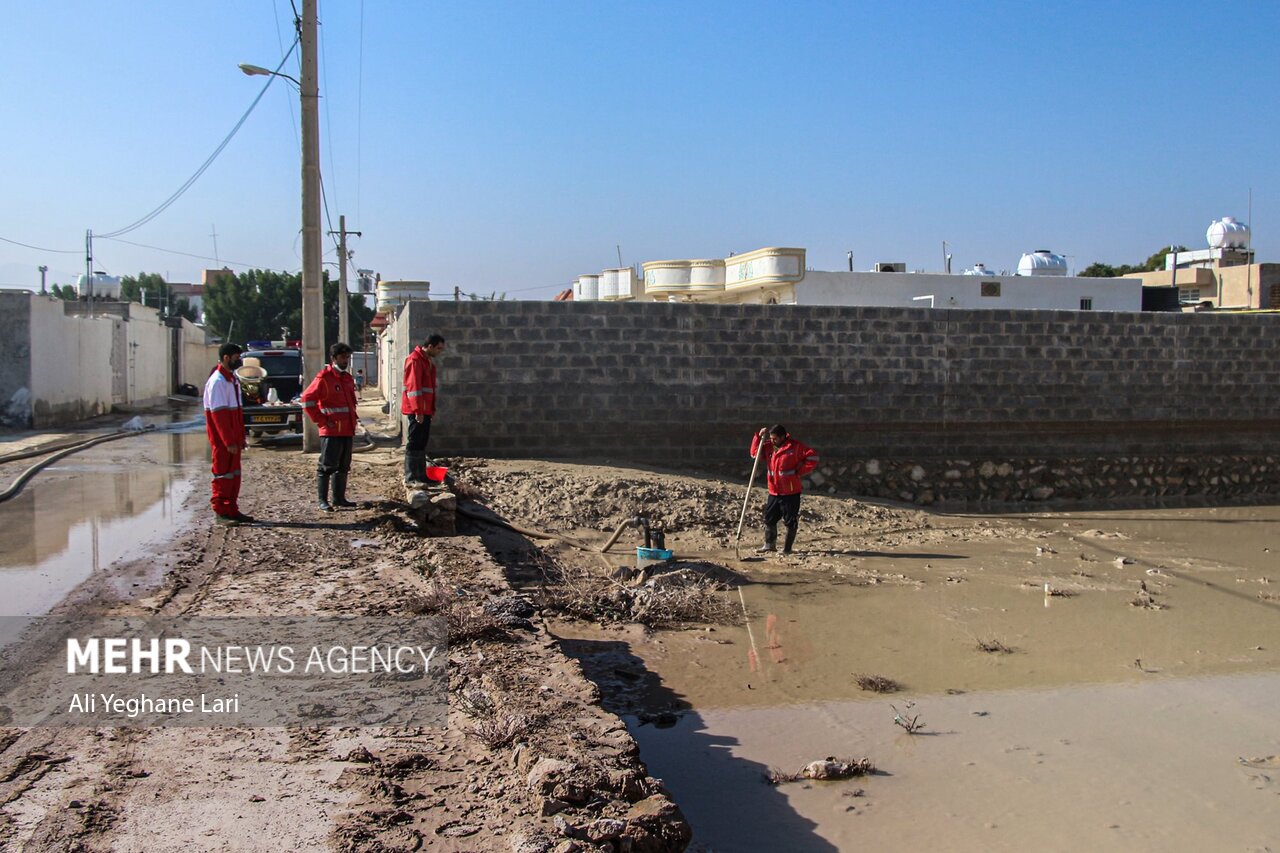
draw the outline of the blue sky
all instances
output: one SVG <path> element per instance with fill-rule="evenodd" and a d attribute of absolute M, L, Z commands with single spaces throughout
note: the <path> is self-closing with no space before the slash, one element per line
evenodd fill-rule
<path fill-rule="evenodd" d="M 1044 247 L 1069 255 L 1073 264 L 1136 262 L 1172 240 L 1200 248 L 1209 221 L 1225 214 L 1247 219 L 1250 187 L 1255 244 L 1261 260 L 1280 260 L 1280 63 L 1275 60 L 1280 3 L 1073 3 L 427 2 L 423 0 L 321 0 L 321 160 L 332 222 L 345 213 L 357 264 L 391 279 L 430 279 L 436 292 L 505 292 L 521 298 L 546 298 L 578 276 L 623 262 L 722 256 L 768 245 L 805 246 L 812 268 L 843 269 L 850 249 L 860 270 L 884 260 L 936 271 L 945 239 L 960 267 L 1014 268 L 1022 252 Z M 83 270 L 83 232 L 109 233 L 146 215 L 188 179 L 233 126 L 265 82 L 236 69 L 243 62 L 275 68 L 292 38 L 290 0 L 66 2 L 8 4 L 0 46 L 0 101 L 6 155 L 0 169 L 0 236 L 43 248 L 0 243 L 0 286 L 38 287 L 40 263 L 61 283 Z M 296 271 L 301 265 L 297 95 L 278 80 L 208 172 L 165 213 L 122 239 L 170 251 L 99 239 L 95 267 L 119 275 L 148 271 L 191 282 L 212 262 L 180 254 L 215 256 L 225 262 Z"/>

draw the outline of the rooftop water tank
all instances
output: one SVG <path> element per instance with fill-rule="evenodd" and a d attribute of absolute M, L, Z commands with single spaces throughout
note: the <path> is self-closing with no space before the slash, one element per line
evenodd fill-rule
<path fill-rule="evenodd" d="M 1037 250 L 1032 253 L 1023 254 L 1019 262 L 1017 274 L 1021 276 L 1068 276 L 1068 265 L 1065 257 L 1052 253 L 1049 249 Z"/>
<path fill-rule="evenodd" d="M 585 275 L 579 276 L 575 282 L 574 289 L 574 301 L 594 301 L 600 299 L 599 285 L 601 276 L 597 274 L 593 275 Z"/>
<path fill-rule="evenodd" d="M 116 299 L 120 297 L 121 289 L 121 277 L 111 276 L 104 273 L 94 273 L 92 277 L 92 296 L 96 299 Z M 81 297 L 87 297 L 90 293 L 87 283 L 88 277 L 82 274 L 77 277 L 76 284 L 77 294 Z"/>
<path fill-rule="evenodd" d="M 1206 235 L 1209 247 L 1213 249 L 1236 248 L 1244 249 L 1249 247 L 1251 235 L 1250 229 L 1248 225 L 1237 221 L 1234 217 L 1224 216 L 1219 220 L 1215 220 L 1208 228 Z"/>
<path fill-rule="evenodd" d="M 720 259 L 650 261 L 643 264 L 645 293 L 649 295 L 663 294 L 691 299 L 700 294 L 711 294 L 723 292 L 725 284 L 725 261 Z"/>
<path fill-rule="evenodd" d="M 996 274 L 995 272 L 987 269 L 983 263 L 975 263 L 973 267 L 963 271 L 963 275 L 976 276 L 991 276 Z"/>
<path fill-rule="evenodd" d="M 628 300 L 632 298 L 634 293 L 635 274 L 633 269 L 629 267 L 604 270 L 600 276 L 599 289 L 599 299 L 604 300 Z"/>
<path fill-rule="evenodd" d="M 429 299 L 430 281 L 383 281 L 377 282 L 376 289 L 376 313 L 395 313 L 399 306 L 403 305 L 411 299 Z"/>

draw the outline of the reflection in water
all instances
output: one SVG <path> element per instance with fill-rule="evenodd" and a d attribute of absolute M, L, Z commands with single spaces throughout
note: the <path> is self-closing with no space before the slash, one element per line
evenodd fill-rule
<path fill-rule="evenodd" d="M 179 524 L 182 504 L 199 479 L 209 451 L 202 433 L 162 434 L 142 436 L 90 449 L 63 460 L 43 472 L 15 498 L 0 506 L 0 586 L 5 594 L 0 613 L 7 615 L 26 615 L 45 612 L 92 573 L 104 569 Z"/>

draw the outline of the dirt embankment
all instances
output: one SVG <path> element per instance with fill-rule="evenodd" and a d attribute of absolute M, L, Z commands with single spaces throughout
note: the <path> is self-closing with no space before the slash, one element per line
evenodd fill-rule
<path fill-rule="evenodd" d="M 634 742 L 619 719 L 600 707 L 598 691 L 549 636 L 536 609 L 513 592 L 504 570 L 476 535 L 423 541 L 400 506 L 386 499 L 399 480 L 397 451 L 358 454 L 348 495 L 368 503 L 364 508 L 330 515 L 314 510 L 312 458 L 256 449 L 245 456 L 243 509 L 263 520 L 258 526 L 212 528 L 207 512 L 197 511 L 195 527 L 179 532 L 161 557 L 170 567 L 161 585 L 135 600 L 107 602 L 119 614 L 158 613 L 171 616 L 377 614 L 442 608 L 449 616 L 449 724 L 442 729 L 308 728 L 0 729 L 0 847 L 30 850 L 390 850 L 633 851 L 683 850 L 690 829 L 658 781 L 647 776 Z M 542 501 L 531 494 L 531 503 L 513 513 L 526 519 Z M 111 572 L 138 572 L 135 565 L 112 568 Z"/>

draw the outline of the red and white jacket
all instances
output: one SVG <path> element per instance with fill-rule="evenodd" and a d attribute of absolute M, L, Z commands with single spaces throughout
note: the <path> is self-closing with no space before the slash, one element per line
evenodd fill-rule
<path fill-rule="evenodd" d="M 221 364 L 211 372 L 204 388 L 203 397 L 207 435 L 211 445 L 216 448 L 245 445 L 241 392 L 239 380 Z"/>
<path fill-rule="evenodd" d="M 436 368 L 431 358 L 427 356 L 422 347 L 418 345 L 408 356 L 404 364 L 404 379 L 401 403 L 401 412 L 406 415 L 434 415 L 436 410 Z"/>
<path fill-rule="evenodd" d="M 344 437 L 355 435 L 358 420 L 355 382 L 349 372 L 339 371 L 331 365 L 326 365 L 317 375 L 301 395 L 303 410 L 319 427 L 321 436 Z"/>
<path fill-rule="evenodd" d="M 767 465 L 767 481 L 769 495 L 787 495 L 800 494 L 802 490 L 801 478 L 814 470 L 819 462 L 819 455 L 812 449 L 788 435 L 783 443 L 775 449 L 768 439 L 764 442 L 763 455 Z M 750 456 L 754 457 L 760 448 L 760 434 L 756 433 L 753 437 L 750 450 Z"/>

